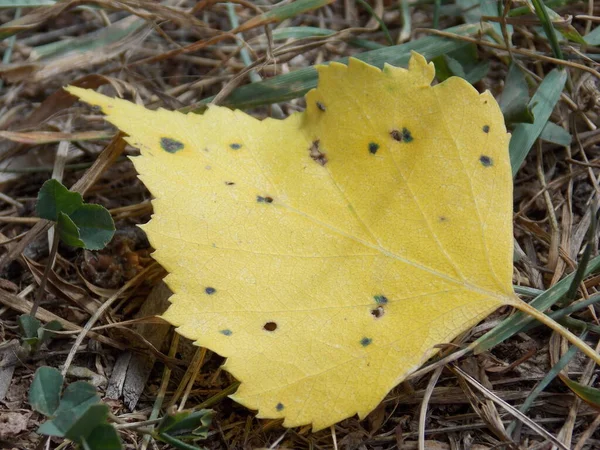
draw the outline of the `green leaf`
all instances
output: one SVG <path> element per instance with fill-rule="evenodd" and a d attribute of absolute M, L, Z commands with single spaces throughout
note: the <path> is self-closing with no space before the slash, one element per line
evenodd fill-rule
<path fill-rule="evenodd" d="M 52 367 L 46 366 L 41 366 L 36 372 L 29 391 L 29 402 L 34 410 L 47 416 L 52 416 L 59 405 L 59 400 L 63 379 L 61 372 Z"/>
<path fill-rule="evenodd" d="M 97 404 L 89 407 L 82 415 L 71 420 L 71 417 L 65 414 L 56 417 L 53 421 L 60 430 L 64 430 L 64 436 L 69 439 L 79 444 L 81 443 L 83 439 L 87 438 L 96 427 L 106 422 L 109 412 L 109 407 L 105 404 Z"/>
<path fill-rule="evenodd" d="M 47 342 L 57 333 L 54 332 L 62 330 L 62 326 L 60 322 L 56 320 L 53 320 L 42 327 L 38 328 L 38 338 L 41 344 Z"/>
<path fill-rule="evenodd" d="M 185 440 L 190 439 L 194 440 L 206 438 L 213 416 L 213 410 L 202 409 L 197 411 L 185 411 L 179 412 L 165 416 L 157 428 L 158 435 L 168 434 L 170 436 Z"/>
<path fill-rule="evenodd" d="M 77 443 L 81 443 L 81 440 L 86 437 L 99 425 L 105 422 L 108 415 L 109 410 L 107 405 L 101 403 L 95 387 L 88 382 L 78 381 L 69 385 L 65 390 L 52 420 L 42 424 L 38 430 L 39 433 L 54 436 L 63 436 Z"/>
<path fill-rule="evenodd" d="M 570 145 L 572 141 L 572 137 L 570 133 L 560 126 L 557 125 L 552 122 L 548 121 L 540 134 L 540 138 L 545 141 L 550 142 L 562 146 L 566 146 Z"/>
<path fill-rule="evenodd" d="M 600 44 L 600 26 L 596 26 L 596 28 L 588 33 L 585 37 L 585 40 L 588 45 L 599 46 Z"/>
<path fill-rule="evenodd" d="M 39 192 L 36 207 L 36 214 L 41 218 L 57 222 L 61 212 L 67 215 L 69 215 L 84 203 L 82 197 L 79 193 L 70 191 L 58 181 L 54 179 L 50 179 L 45 182 Z"/>
<path fill-rule="evenodd" d="M 18 317 L 18 324 L 22 334 L 23 338 L 31 338 L 38 339 L 38 331 L 42 325 L 40 321 L 33 316 L 24 314 Z"/>
<path fill-rule="evenodd" d="M 561 380 L 580 398 L 591 406 L 596 409 L 600 409 L 600 391 L 599 389 L 588 386 L 582 384 L 572 380 L 565 376 L 560 376 Z"/>
<path fill-rule="evenodd" d="M 66 244 L 75 247 L 81 248 L 85 248 L 85 244 L 80 238 L 79 229 L 70 217 L 64 213 L 60 212 L 58 218 L 58 227 L 57 227 L 59 236 L 62 241 Z"/>
<path fill-rule="evenodd" d="M 99 403 L 100 399 L 94 386 L 87 382 L 82 381 L 78 381 L 67 386 L 60 401 L 60 403 L 56 412 L 56 416 L 65 413 L 69 413 L 75 416 L 79 417 L 92 405 Z"/>
<path fill-rule="evenodd" d="M 82 445 L 85 450 L 121 450 L 122 446 L 117 432 L 113 426 L 109 424 L 101 424 L 92 430 L 88 436 L 82 439 Z"/>
<path fill-rule="evenodd" d="M 518 65 L 511 63 L 505 82 L 505 86 L 499 101 L 500 106 L 507 124 L 522 123 L 534 123 L 534 117 L 528 104 L 529 98 L 529 89 L 524 75 Z"/>
<path fill-rule="evenodd" d="M 72 213 L 70 217 L 79 231 L 79 238 L 84 244 L 84 248 L 91 250 L 98 250 L 104 248 L 112 238 L 114 234 L 115 228 L 113 220 L 108 210 L 100 205 L 90 204 L 84 204 Z"/>
<path fill-rule="evenodd" d="M 529 103 L 529 107 L 533 110 L 534 122 L 531 124 L 521 123 L 514 129 L 510 143 L 509 149 L 512 169 L 514 176 L 516 174 L 535 141 L 539 136 L 546 125 L 551 114 L 559 99 L 567 79 L 567 71 L 560 69 L 553 69 L 545 78 L 538 88 L 535 94 Z"/>

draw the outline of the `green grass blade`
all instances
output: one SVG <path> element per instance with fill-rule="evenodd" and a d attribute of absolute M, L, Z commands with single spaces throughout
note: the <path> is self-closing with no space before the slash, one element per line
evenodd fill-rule
<path fill-rule="evenodd" d="M 314 67 L 308 67 L 286 74 L 280 75 L 258 83 L 242 86 L 233 91 L 220 105 L 242 109 L 291 100 L 302 96 L 317 85 L 317 74 Z M 358 54 L 355 57 L 377 67 L 383 67 L 385 62 L 397 66 L 405 66 L 408 62 L 412 50 L 419 52 L 429 60 L 467 45 L 461 41 L 435 36 L 428 36 L 418 40 L 399 45 L 391 46 Z M 471 24 L 450 28 L 445 31 L 461 35 L 473 35 L 483 30 L 479 24 Z M 202 100 L 201 105 L 209 103 L 213 97 Z M 338 62 L 347 62 L 348 58 L 343 58 Z"/>
<path fill-rule="evenodd" d="M 393 40 L 390 34 L 389 30 L 383 20 L 378 16 L 370 5 L 364 0 L 357 0 L 378 23 L 380 26 L 386 38 L 390 45 L 394 44 Z"/>
<path fill-rule="evenodd" d="M 556 33 L 553 25 L 549 16 L 547 7 L 543 4 L 541 0 L 531 0 L 535 10 L 536 14 L 540 20 L 545 33 L 549 41 L 551 47 L 553 51 L 555 57 L 559 59 L 564 59 Z"/>
<path fill-rule="evenodd" d="M 0 8 L 12 8 L 29 7 L 33 7 L 54 5 L 56 2 L 56 0 L 0 0 Z"/>
<path fill-rule="evenodd" d="M 560 69 L 553 69 L 545 78 L 534 95 L 529 104 L 534 116 L 534 122 L 531 124 L 521 123 L 513 131 L 509 149 L 511 164 L 514 177 L 535 141 L 539 136 L 546 125 L 551 114 L 559 99 L 567 79 L 567 71 Z"/>
<path fill-rule="evenodd" d="M 480 353 L 489 349 L 495 346 L 519 332 L 525 327 L 535 320 L 523 313 L 518 312 L 481 337 L 476 342 L 476 353 Z M 530 305 L 541 311 L 545 310 L 556 303 L 567 294 L 567 293 L 576 274 L 572 273 L 544 292 L 531 301 Z M 600 255 L 590 261 L 585 271 L 585 276 L 600 270 Z"/>

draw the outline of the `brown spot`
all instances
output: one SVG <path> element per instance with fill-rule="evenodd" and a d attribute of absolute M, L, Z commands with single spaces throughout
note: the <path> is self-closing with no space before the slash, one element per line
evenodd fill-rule
<path fill-rule="evenodd" d="M 275 331 L 277 328 L 277 324 L 274 322 L 268 322 L 263 326 L 264 330 L 271 332 Z"/>
<path fill-rule="evenodd" d="M 314 140 L 316 141 L 313 141 L 312 145 L 309 150 L 310 154 L 310 157 L 316 162 L 323 166 L 328 162 L 328 160 L 325 154 L 326 153 L 321 152 L 319 146 L 320 141 L 318 140 Z"/>

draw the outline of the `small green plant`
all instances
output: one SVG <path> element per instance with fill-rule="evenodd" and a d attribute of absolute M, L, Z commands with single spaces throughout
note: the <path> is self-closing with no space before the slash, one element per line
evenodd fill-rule
<path fill-rule="evenodd" d="M 188 443 L 207 438 L 208 430 L 213 418 L 213 411 L 208 409 L 202 409 L 197 411 L 181 411 L 166 415 L 159 424 L 156 429 L 152 434 L 155 439 L 167 443 L 176 448 L 182 450 L 197 450 L 197 447 Z"/>
<path fill-rule="evenodd" d="M 39 427 L 38 433 L 49 436 L 64 437 L 76 443 L 84 450 L 118 450 L 122 448 L 118 435 L 114 427 L 107 422 L 109 407 L 101 402 L 94 386 L 87 382 L 77 381 L 68 385 L 61 394 L 64 379 L 57 369 L 43 365 L 37 370 L 29 392 L 29 401 L 34 410 L 50 418 Z"/>
<path fill-rule="evenodd" d="M 27 353 L 33 353 L 37 351 L 41 345 L 48 342 L 53 336 L 55 331 L 59 331 L 62 329 L 62 325 L 56 320 L 49 322 L 44 325 L 36 318 L 27 314 L 25 314 L 18 317 L 18 322 L 21 333 L 21 339 L 22 345 L 27 351 Z"/>
<path fill-rule="evenodd" d="M 88 204 L 83 201 L 81 194 L 70 191 L 58 181 L 52 178 L 44 183 L 39 192 L 36 208 L 37 215 L 41 218 L 56 222 L 56 228 L 60 239 L 65 243 L 72 246 L 92 250 L 99 250 L 105 247 L 112 238 L 115 230 L 114 223 L 110 214 L 102 205 Z"/>

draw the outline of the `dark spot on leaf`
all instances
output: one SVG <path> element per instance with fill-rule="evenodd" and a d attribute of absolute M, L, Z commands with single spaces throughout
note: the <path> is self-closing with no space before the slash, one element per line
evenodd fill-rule
<path fill-rule="evenodd" d="M 234 182 L 226 181 L 225 180 L 225 184 L 228 186 L 231 186 L 236 184 Z"/>
<path fill-rule="evenodd" d="M 383 316 L 385 312 L 383 306 L 378 306 L 378 307 L 372 310 L 371 309 L 371 313 L 375 318 L 379 318 Z"/>
<path fill-rule="evenodd" d="M 369 144 L 369 152 L 372 154 L 376 154 L 378 149 L 379 149 L 379 144 L 372 142 L 370 143 Z"/>
<path fill-rule="evenodd" d="M 489 125 L 484 125 L 482 128 L 483 132 L 485 133 L 489 133 L 490 129 Z"/>
<path fill-rule="evenodd" d="M 282 403 L 278 403 L 276 406 L 276 410 L 278 411 L 282 411 L 284 409 L 284 405 Z"/>
<path fill-rule="evenodd" d="M 277 325 L 275 322 L 268 322 L 264 325 L 263 329 L 267 331 L 272 332 L 276 330 L 278 326 Z"/>
<path fill-rule="evenodd" d="M 164 137 L 160 139 L 160 144 L 162 149 L 169 153 L 175 153 L 178 151 L 182 150 L 184 148 L 184 144 L 182 142 L 169 138 Z"/>
<path fill-rule="evenodd" d="M 205 291 L 208 295 L 211 295 L 215 293 L 216 291 L 216 289 L 212 287 L 207 287 L 206 286 Z"/>
<path fill-rule="evenodd" d="M 318 101 L 317 100 L 316 104 L 319 110 L 323 111 L 324 113 L 326 110 L 326 108 L 324 104 Z"/>
<path fill-rule="evenodd" d="M 391 131 L 390 134 L 393 139 L 399 142 L 402 142 L 409 143 L 413 141 L 413 138 L 411 132 L 406 128 L 404 128 L 400 131 L 396 129 Z"/>
<path fill-rule="evenodd" d="M 388 298 L 383 295 L 378 295 L 374 296 L 376 303 L 381 304 L 387 304 L 388 302 Z"/>
<path fill-rule="evenodd" d="M 484 167 L 488 167 L 493 166 L 493 162 L 492 158 L 486 155 L 481 155 L 479 159 L 481 163 Z"/>
<path fill-rule="evenodd" d="M 231 149 L 235 150 L 239 150 L 242 146 L 241 144 L 237 143 L 231 143 L 230 146 Z"/>
<path fill-rule="evenodd" d="M 232 335 L 232 331 L 228 329 L 222 329 L 224 330 L 220 330 L 220 333 L 226 336 L 230 336 Z"/>
<path fill-rule="evenodd" d="M 262 203 L 271 203 L 273 202 L 273 198 L 268 196 L 264 197 L 261 196 L 257 196 L 257 202 Z"/>
<path fill-rule="evenodd" d="M 444 216 L 440 216 L 439 219 L 440 222 L 446 222 L 448 219 Z"/>
<path fill-rule="evenodd" d="M 372 339 L 371 338 L 363 337 L 360 342 L 360 344 L 364 347 L 365 347 L 369 345 L 372 343 Z"/>
<path fill-rule="evenodd" d="M 316 162 L 324 167 L 328 160 L 325 153 L 321 152 L 319 146 L 320 141 L 318 140 L 314 140 L 309 150 L 310 157 Z"/>

